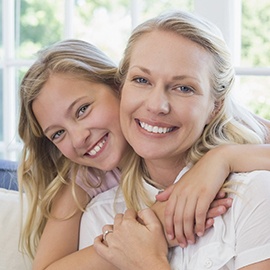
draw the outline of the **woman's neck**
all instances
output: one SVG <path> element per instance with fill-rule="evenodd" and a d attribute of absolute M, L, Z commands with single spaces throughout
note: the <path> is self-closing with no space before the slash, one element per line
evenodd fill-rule
<path fill-rule="evenodd" d="M 167 161 L 161 160 L 145 160 L 145 163 L 150 176 L 153 181 L 159 186 L 161 186 L 165 188 L 169 186 L 174 183 L 175 180 L 180 171 L 184 168 L 186 164 L 185 163 L 178 160 L 178 162 L 174 162 L 166 160 Z"/>

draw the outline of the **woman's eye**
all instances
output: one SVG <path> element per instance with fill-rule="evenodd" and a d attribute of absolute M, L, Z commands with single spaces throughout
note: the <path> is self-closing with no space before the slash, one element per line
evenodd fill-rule
<path fill-rule="evenodd" d="M 148 82 L 148 80 L 144 78 L 140 77 L 136 78 L 135 77 L 134 81 L 140 84 L 147 84 Z"/>
<path fill-rule="evenodd" d="M 60 130 L 56 132 L 51 136 L 51 140 L 53 141 L 59 138 L 60 138 L 60 137 L 64 132 L 64 130 Z"/>
<path fill-rule="evenodd" d="M 184 94 L 190 94 L 194 93 L 194 89 L 188 86 L 181 85 L 183 86 L 178 86 L 174 88 L 178 91 L 179 91 Z"/>
<path fill-rule="evenodd" d="M 80 107 L 77 113 L 77 117 L 79 117 L 84 114 L 87 109 L 89 106 L 90 105 L 85 105 L 81 107 Z"/>

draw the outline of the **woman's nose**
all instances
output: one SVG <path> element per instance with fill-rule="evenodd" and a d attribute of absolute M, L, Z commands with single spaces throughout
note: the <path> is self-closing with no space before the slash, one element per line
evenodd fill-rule
<path fill-rule="evenodd" d="M 170 111 L 170 104 L 167 95 L 166 90 L 161 87 L 155 87 L 148 94 L 146 102 L 147 110 L 153 112 L 151 113 L 160 114 L 168 114 Z"/>

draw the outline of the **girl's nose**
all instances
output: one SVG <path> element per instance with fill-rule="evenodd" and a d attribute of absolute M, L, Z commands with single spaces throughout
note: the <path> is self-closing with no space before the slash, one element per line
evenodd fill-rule
<path fill-rule="evenodd" d="M 72 139 L 72 144 L 75 149 L 77 149 L 84 148 L 86 145 L 86 143 L 91 134 L 90 130 L 85 128 L 79 128 L 77 125 L 76 129 L 74 126 L 71 137 Z"/>

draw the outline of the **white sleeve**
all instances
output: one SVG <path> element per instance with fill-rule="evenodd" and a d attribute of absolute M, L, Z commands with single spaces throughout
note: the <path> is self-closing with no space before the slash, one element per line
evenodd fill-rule
<path fill-rule="evenodd" d="M 79 248 L 80 249 L 93 245 L 95 237 L 101 234 L 102 232 L 102 226 L 101 228 L 97 226 L 97 222 L 94 221 L 97 219 L 96 211 L 91 209 L 91 205 L 88 205 L 88 206 L 82 216 L 80 226 Z"/>
<path fill-rule="evenodd" d="M 242 182 L 237 192 L 241 192 L 238 194 L 237 203 L 235 209 L 236 217 L 235 229 L 236 237 L 236 252 L 235 267 L 238 269 L 244 266 L 270 258 L 270 171 L 256 171 L 248 174 L 250 178 L 248 182 L 244 181 L 242 185 Z"/>
<path fill-rule="evenodd" d="M 115 204 L 115 193 L 116 188 L 115 188 L 99 194 L 94 198 L 90 202 L 87 206 L 81 220 L 80 225 L 79 250 L 94 244 L 94 239 L 99 235 L 102 234 L 102 229 L 104 225 L 109 224 L 114 224 L 115 208 L 114 210 Z"/>

